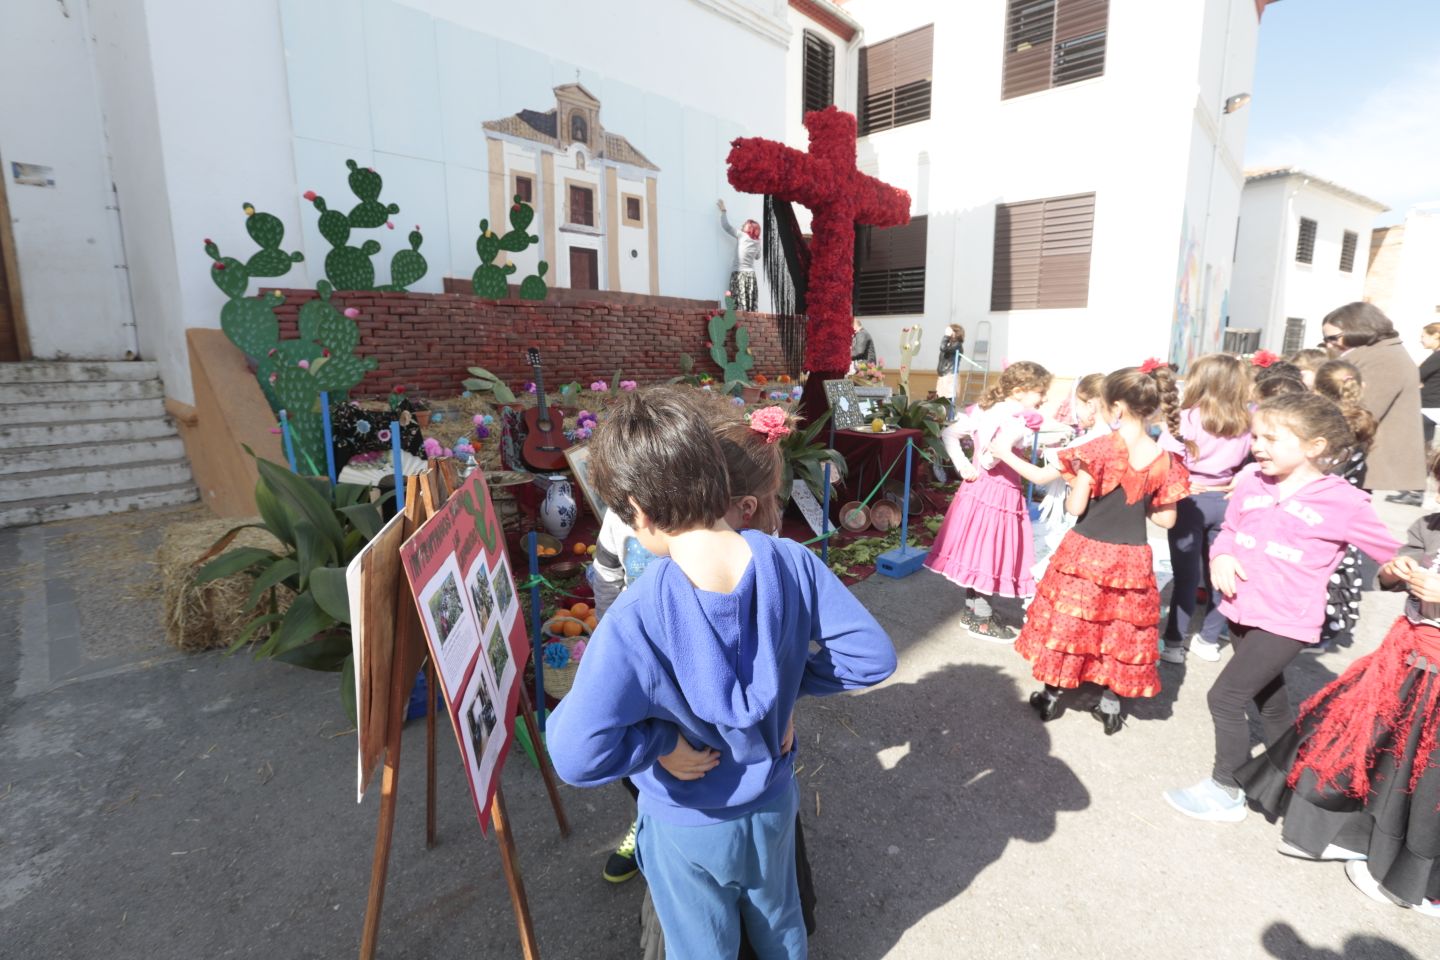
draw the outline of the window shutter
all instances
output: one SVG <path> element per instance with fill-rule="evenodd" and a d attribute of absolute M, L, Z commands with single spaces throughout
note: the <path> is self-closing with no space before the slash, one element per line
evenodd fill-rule
<path fill-rule="evenodd" d="M 803 112 L 822 109 L 834 103 L 834 46 L 818 33 L 806 29 L 803 34 L 804 39 L 803 72 Z"/>
<path fill-rule="evenodd" d="M 1351 231 L 1344 231 L 1343 236 L 1342 249 L 1340 258 L 1339 269 L 1344 272 L 1353 272 L 1355 256 L 1358 240 L 1358 233 Z"/>
<path fill-rule="evenodd" d="M 991 311 L 1003 311 L 1023 309 L 1081 307 L 1087 306 L 1095 195 L 1091 193 L 1019 203 L 997 205 L 992 276 Z"/>
<path fill-rule="evenodd" d="M 1305 334 L 1306 322 L 1303 318 L 1286 318 L 1281 354 L 1288 356 L 1302 349 Z"/>
<path fill-rule="evenodd" d="M 895 38 L 863 48 L 860 53 L 860 134 L 930 119 L 934 25 L 928 25 Z"/>
<path fill-rule="evenodd" d="M 857 316 L 876 315 L 913 314 L 924 312 L 925 272 L 928 222 L 926 217 L 920 215 L 903 226 L 881 229 L 869 228 L 861 230 L 857 236 L 857 260 L 855 272 L 854 309 Z"/>
<path fill-rule="evenodd" d="M 1055 0 L 1010 0 L 1007 10 L 1005 51 L 1002 84 L 1002 100 L 1020 96 L 1049 88 L 1055 21 Z"/>
<path fill-rule="evenodd" d="M 1313 264 L 1314 247 L 1317 230 L 1317 221 L 1306 218 L 1300 218 L 1299 233 L 1295 257 L 1296 262 L 1308 264 Z"/>
<path fill-rule="evenodd" d="M 1103 75 L 1108 15 L 1108 0 L 1060 0 L 1056 18 L 1054 59 L 1052 80 L 1054 87 Z"/>

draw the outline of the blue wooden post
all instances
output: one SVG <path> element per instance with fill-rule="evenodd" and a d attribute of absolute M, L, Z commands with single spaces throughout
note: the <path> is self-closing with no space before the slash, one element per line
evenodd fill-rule
<path fill-rule="evenodd" d="M 403 451 L 401 441 L 400 422 L 397 420 L 390 423 L 393 466 L 395 479 L 396 499 L 396 506 L 397 512 L 402 512 L 405 507 L 405 479 L 403 467 Z"/>
<path fill-rule="evenodd" d="M 337 475 L 333 447 L 333 437 L 330 406 L 328 392 L 322 391 L 319 396 L 322 409 L 323 435 L 325 449 L 327 472 L 332 488 L 337 482 Z"/>
<path fill-rule="evenodd" d="M 911 490 L 911 452 L 914 440 L 908 439 L 905 454 L 905 464 L 902 512 L 902 532 L 900 543 L 902 550 L 908 545 L 908 525 Z"/>
<path fill-rule="evenodd" d="M 1038 511 L 1033 502 L 1033 482 L 1027 482 L 1026 489 L 1026 508 L 1032 522 L 1037 519 Z M 1030 462 L 1035 464 L 1039 456 L 1038 452 L 1040 436 L 1038 428 L 1034 433 Z"/>
<path fill-rule="evenodd" d="M 898 579 L 916 572 L 923 564 L 927 551 L 917 547 L 908 546 L 908 523 L 911 477 L 911 450 L 913 446 L 913 440 L 908 439 L 904 455 L 906 468 L 905 475 L 904 500 L 902 507 L 902 532 L 900 545 L 895 549 L 885 552 L 876 559 L 876 572 Z"/>
<path fill-rule="evenodd" d="M 952 365 L 953 384 L 952 385 L 952 416 L 958 413 L 958 407 L 959 387 L 958 376 L 960 369 L 960 364 L 961 352 L 957 349 L 954 353 Z"/>
<path fill-rule="evenodd" d="M 294 451 L 293 438 L 286 410 L 281 410 L 279 415 L 282 432 L 284 448 L 290 468 L 294 473 L 298 473 L 296 457 Z"/>
<path fill-rule="evenodd" d="M 832 465 L 828 459 L 823 466 L 824 486 L 822 493 L 822 562 L 828 566 L 829 540 L 829 519 L 828 515 L 830 502 L 831 486 L 831 469 Z"/>
<path fill-rule="evenodd" d="M 532 638 L 535 680 L 535 701 L 539 728 L 543 732 L 546 726 L 547 712 L 545 708 L 546 702 L 543 683 L 543 646 L 541 598 L 539 580 L 538 535 L 533 531 L 527 535 L 527 546 L 531 584 L 531 604 Z"/>

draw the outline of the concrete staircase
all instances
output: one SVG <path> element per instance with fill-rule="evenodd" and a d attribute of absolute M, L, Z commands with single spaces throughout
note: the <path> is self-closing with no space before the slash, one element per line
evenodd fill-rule
<path fill-rule="evenodd" d="M 198 497 L 181 439 L 164 408 L 163 389 L 154 362 L 0 362 L 0 528 L 192 502 Z"/>

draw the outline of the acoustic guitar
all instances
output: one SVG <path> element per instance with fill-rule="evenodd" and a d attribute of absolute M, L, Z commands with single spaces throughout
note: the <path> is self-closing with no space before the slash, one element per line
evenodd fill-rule
<path fill-rule="evenodd" d="M 527 430 L 527 436 L 522 447 L 522 458 L 533 470 L 548 471 L 566 469 L 567 463 L 563 453 L 570 445 L 563 432 L 563 414 L 560 408 L 549 406 L 544 387 L 541 358 L 538 349 L 532 347 L 527 350 L 527 363 L 533 367 L 538 405 L 523 412 L 522 418 Z"/>

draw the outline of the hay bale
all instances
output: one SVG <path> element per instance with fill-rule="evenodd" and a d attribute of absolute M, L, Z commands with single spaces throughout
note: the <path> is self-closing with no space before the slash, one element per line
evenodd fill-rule
<path fill-rule="evenodd" d="M 248 521 L 208 518 L 173 524 L 167 529 L 156 556 L 162 587 L 163 615 L 167 643 L 183 651 L 194 652 L 228 647 L 254 618 L 269 611 L 264 600 L 252 611 L 245 611 L 253 580 L 249 574 L 243 572 L 202 584 L 195 584 L 195 576 L 201 565 L 199 560 L 221 536 L 240 522 L 258 522 L 258 518 Z M 282 545 L 265 530 L 248 528 L 239 532 L 227 548 L 250 546 L 282 552 Z M 282 586 L 277 589 L 280 610 L 286 609 L 293 598 L 292 592 Z M 263 638 L 265 627 L 258 632 Z"/>

